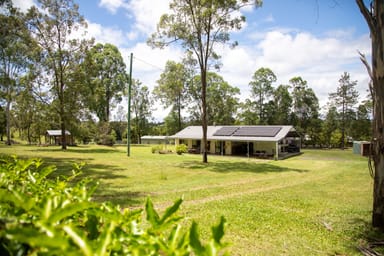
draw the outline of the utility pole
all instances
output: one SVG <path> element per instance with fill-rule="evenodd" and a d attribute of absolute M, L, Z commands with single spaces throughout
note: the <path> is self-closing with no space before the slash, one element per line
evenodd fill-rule
<path fill-rule="evenodd" d="M 127 156 L 130 156 L 130 146 L 131 128 L 130 122 L 131 104 L 131 94 L 132 76 L 132 67 L 133 53 L 131 53 L 130 56 L 130 70 L 129 75 L 128 94 L 128 106 L 127 121 L 128 125 L 127 130 Z"/>

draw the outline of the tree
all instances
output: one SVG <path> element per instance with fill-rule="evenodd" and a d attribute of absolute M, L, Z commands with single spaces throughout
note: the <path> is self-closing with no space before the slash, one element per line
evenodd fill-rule
<path fill-rule="evenodd" d="M 11 146 L 10 122 L 11 124 L 11 104 L 13 103 L 18 92 L 22 90 L 20 83 L 21 78 L 27 71 L 32 57 L 31 50 L 34 46 L 34 43 L 26 26 L 24 20 L 24 15 L 12 6 L 12 3 L 5 2 L 0 5 L 2 12 L 0 12 L 0 82 L 2 97 L 5 102 L 6 130 L 7 139 L 6 144 Z"/>
<path fill-rule="evenodd" d="M 361 104 L 357 107 L 356 116 L 352 123 L 351 135 L 354 139 L 355 140 L 370 140 L 371 136 L 371 121 L 369 117 L 369 106 L 367 106 L 367 102 L 366 102 L 362 104 Z"/>
<path fill-rule="evenodd" d="M 172 107 L 171 111 L 177 111 L 177 131 L 180 131 L 182 128 L 182 117 L 181 112 L 185 103 L 187 99 L 186 93 L 187 91 L 188 74 L 186 69 L 182 63 L 177 63 L 173 61 L 167 61 L 166 66 L 164 71 L 161 75 L 159 80 L 157 81 L 158 85 L 154 88 L 153 93 L 155 96 L 159 98 L 166 108 L 171 106 Z"/>
<path fill-rule="evenodd" d="M 290 123 L 289 121 L 291 113 L 292 99 L 292 98 L 289 92 L 289 86 L 287 85 L 279 85 L 273 93 L 273 99 L 275 111 L 274 120 L 274 124 L 281 125 L 286 125 Z"/>
<path fill-rule="evenodd" d="M 338 129 L 339 125 L 339 117 L 336 106 L 335 106 L 331 104 L 333 103 L 329 104 L 328 110 L 326 114 L 325 119 L 322 126 L 322 133 L 324 137 L 324 141 L 327 146 L 329 147 L 332 145 L 331 140 L 333 133 Z"/>
<path fill-rule="evenodd" d="M 188 52 L 193 52 L 197 60 L 200 72 L 201 82 L 202 118 L 201 120 L 203 133 L 202 143 L 203 163 L 208 162 L 207 155 L 207 104 L 206 100 L 207 86 L 207 72 L 210 65 L 215 65 L 214 61 L 220 58 L 214 50 L 217 44 L 226 44 L 230 39 L 229 32 L 235 30 L 239 30 L 245 20 L 244 16 L 235 15 L 244 5 L 249 5 L 253 1 L 247 0 L 238 1 L 206 0 L 173 0 L 170 5 L 172 13 L 163 15 L 160 20 L 157 27 L 157 32 L 152 35 L 148 42 L 152 46 L 161 48 L 178 41 Z M 262 1 L 256 0 L 254 5 L 260 6 Z"/>
<path fill-rule="evenodd" d="M 123 93 L 127 82 L 126 66 L 120 52 L 116 46 L 108 43 L 104 44 L 98 43 L 88 51 L 86 60 L 84 63 L 85 75 L 87 76 L 86 81 L 88 81 L 87 87 L 85 91 L 85 97 L 90 110 L 97 115 L 100 122 L 109 122 L 113 99 L 117 102 L 121 102 Z"/>
<path fill-rule="evenodd" d="M 272 83 L 276 81 L 277 79 L 273 71 L 268 68 L 260 68 L 253 74 L 252 79 L 253 79 L 249 84 L 251 87 L 251 91 L 252 95 L 256 100 L 255 102 L 256 110 L 259 116 L 259 124 L 266 124 L 265 115 L 266 102 L 273 94 L 273 90 Z"/>
<path fill-rule="evenodd" d="M 240 94 L 239 88 L 230 86 L 222 77 L 217 74 L 212 72 L 208 72 L 207 77 L 207 110 L 208 124 L 211 125 L 215 124 L 220 125 L 230 125 L 234 123 L 235 119 L 234 117 L 236 113 L 239 104 L 239 100 L 236 96 Z M 193 85 L 189 87 L 189 95 L 192 97 L 192 101 L 196 104 L 191 103 L 189 110 L 192 118 L 192 122 L 196 121 L 201 120 L 202 112 L 201 114 L 202 104 L 201 95 L 197 92 L 201 91 L 201 85 L 200 76 L 196 76 L 194 79 Z"/>
<path fill-rule="evenodd" d="M 374 182 L 372 222 L 372 226 L 384 229 L 384 145 L 384 131 L 383 127 L 384 119 L 384 40 L 384 2 L 380 0 L 372 0 L 369 8 L 366 6 L 363 0 L 356 0 L 358 6 L 368 25 L 371 36 L 372 65 L 370 66 L 364 56 L 361 55 L 363 62 L 366 66 L 371 79 L 370 90 L 373 102 L 373 136 L 371 151 L 373 163 L 373 171 Z"/>
<path fill-rule="evenodd" d="M 308 87 L 307 82 L 300 77 L 293 77 L 289 82 L 293 89 L 292 93 L 293 107 L 291 116 L 291 120 L 292 124 L 296 126 L 303 135 L 307 134 L 308 129 L 311 125 L 315 125 L 316 121 L 319 117 L 319 104 L 318 99 L 312 89 Z"/>
<path fill-rule="evenodd" d="M 239 107 L 240 109 L 237 119 L 240 124 L 247 125 L 256 125 L 258 122 L 258 116 L 254 113 L 256 112 L 254 106 L 255 105 L 253 101 L 249 99 L 245 99 L 245 101 L 240 103 Z"/>
<path fill-rule="evenodd" d="M 336 92 L 329 94 L 330 100 L 334 101 L 334 105 L 339 109 L 341 119 L 340 126 L 342 135 L 341 138 L 341 148 L 344 149 L 345 145 L 346 132 L 348 124 L 350 124 L 352 120 L 351 114 L 354 106 L 357 102 L 359 95 L 355 88 L 357 81 L 351 81 L 350 74 L 345 71 L 339 80 L 339 85 Z"/>
<path fill-rule="evenodd" d="M 86 52 L 89 42 L 85 40 L 73 39 L 72 33 L 76 31 L 81 27 L 86 27 L 86 24 L 82 16 L 78 13 L 78 5 L 72 0 L 39 0 L 40 8 L 34 6 L 28 11 L 29 21 L 29 28 L 42 51 L 41 58 L 41 62 L 45 72 L 47 85 L 49 85 L 49 91 L 52 97 L 52 104 L 59 118 L 59 122 L 62 136 L 62 149 L 66 149 L 67 145 L 65 133 L 70 121 L 70 117 L 76 109 L 74 104 L 77 102 L 74 96 L 78 96 L 78 86 L 82 85 L 76 81 L 70 80 L 76 77 L 72 74 L 79 70 L 76 68 L 85 57 L 82 54 Z"/>
<path fill-rule="evenodd" d="M 134 116 L 133 120 L 134 126 L 134 130 L 138 144 L 141 144 L 141 137 L 148 127 L 149 119 L 151 118 L 152 112 L 151 108 L 152 104 L 152 100 L 149 95 L 149 90 L 147 86 L 142 86 L 142 83 L 138 80 L 134 80 L 132 84 L 132 89 L 131 102 L 132 112 Z"/>

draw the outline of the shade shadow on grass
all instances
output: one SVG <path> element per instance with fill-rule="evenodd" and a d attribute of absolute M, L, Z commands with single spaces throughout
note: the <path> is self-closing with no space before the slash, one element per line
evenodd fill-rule
<path fill-rule="evenodd" d="M 355 250 L 366 255 L 384 255 L 384 235 L 383 231 L 377 228 L 373 228 L 371 222 L 360 218 L 356 218 L 350 221 L 353 227 L 358 227 L 360 232 L 357 232 L 353 240 L 356 241 L 360 241 L 356 245 Z"/>
<path fill-rule="evenodd" d="M 126 207 L 132 205 L 136 206 L 141 204 L 143 200 L 147 195 L 145 193 L 137 191 L 122 191 L 118 189 L 120 188 L 115 186 L 113 187 L 99 186 L 93 196 L 94 201 L 99 202 L 104 202 L 108 201 Z M 111 165 L 101 164 L 90 164 L 86 163 L 81 169 L 82 173 L 72 181 L 76 182 L 84 178 L 90 178 L 95 181 L 101 180 L 106 181 L 116 179 L 126 179 L 129 177 L 119 174 L 119 171 L 124 169 Z M 79 164 L 90 159 L 82 158 L 59 159 L 57 158 L 43 157 L 44 165 L 55 165 L 58 169 L 50 175 L 49 178 L 56 178 L 60 176 L 68 176 L 72 175 L 73 165 L 75 164 Z"/>
<path fill-rule="evenodd" d="M 209 171 L 217 172 L 222 173 L 245 172 L 258 173 L 284 172 L 291 171 L 303 173 L 301 172 L 308 172 L 308 170 L 288 168 L 281 167 L 270 164 L 265 163 L 241 162 L 243 161 L 234 162 L 230 162 L 222 161 L 210 163 L 204 163 L 197 161 L 184 161 L 180 166 L 181 168 L 194 169 L 205 169 Z"/>
<path fill-rule="evenodd" d="M 63 150 L 60 148 L 54 147 L 56 148 L 50 147 L 40 147 L 42 148 L 37 148 L 30 151 L 43 152 L 61 152 L 62 154 L 71 153 L 91 154 L 104 154 L 109 153 L 107 154 L 114 153 L 122 153 L 118 149 L 113 147 L 109 148 L 88 148 L 80 147 L 82 148 L 72 147 L 68 147 L 67 150 Z"/>
<path fill-rule="evenodd" d="M 100 190 L 93 196 L 93 200 L 96 202 L 111 202 L 122 207 L 124 207 L 135 206 L 133 207 L 141 206 L 148 194 L 142 192 L 136 191 L 128 191 L 120 192 L 118 193 L 114 191 L 102 192 Z"/>

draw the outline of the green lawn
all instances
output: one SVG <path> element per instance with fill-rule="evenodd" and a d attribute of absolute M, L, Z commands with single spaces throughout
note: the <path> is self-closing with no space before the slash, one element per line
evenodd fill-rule
<path fill-rule="evenodd" d="M 198 222 L 203 238 L 209 231 L 209 227 L 218 221 L 220 216 L 224 215 L 229 223 L 226 230 L 225 240 L 231 243 L 230 251 L 232 255 L 360 255 L 357 246 L 364 244 L 367 236 L 375 233 L 370 228 L 370 214 L 372 202 L 372 181 L 367 168 L 367 158 L 352 154 L 351 150 L 305 150 L 302 155 L 281 161 L 261 160 L 236 157 L 208 156 L 209 164 L 203 164 L 201 155 L 151 154 L 151 147 L 141 146 L 132 146 L 130 158 L 126 154 L 126 147 L 83 146 L 71 147 L 66 151 L 61 151 L 59 147 L 40 147 L 20 145 L 10 146 L 0 145 L 0 153 L 17 155 L 21 157 L 36 157 L 44 159 L 46 163 L 58 165 L 58 171 L 56 175 L 69 173 L 72 163 L 86 162 L 82 175 L 101 181 L 94 200 L 102 201 L 110 200 L 124 207 L 142 207 L 147 196 L 151 196 L 158 209 L 163 209 L 180 197 L 184 198 L 181 214 L 187 217 L 185 221 L 190 222 L 192 218 Z"/>

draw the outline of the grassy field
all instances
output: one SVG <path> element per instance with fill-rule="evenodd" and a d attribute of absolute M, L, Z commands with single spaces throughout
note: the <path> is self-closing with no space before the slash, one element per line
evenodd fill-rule
<path fill-rule="evenodd" d="M 0 145 L 0 154 L 13 154 L 22 157 L 36 157 L 44 159 L 47 164 L 54 164 L 58 166 L 57 175 L 69 173 L 73 163 L 86 162 L 83 175 L 101 181 L 94 200 L 102 201 L 109 200 L 126 207 L 142 207 L 147 196 L 151 197 L 159 210 L 164 209 L 178 198 L 184 197 L 181 214 L 186 216 L 186 224 L 193 219 L 197 221 L 203 237 L 210 231 L 209 227 L 218 221 L 220 216 L 224 215 L 228 222 L 226 230 L 225 240 L 231 244 L 230 251 L 232 255 L 360 255 L 357 246 L 364 245 L 370 236 L 378 236 L 370 227 L 370 214 L 372 202 L 372 181 L 367 168 L 367 158 L 352 154 L 351 150 L 305 150 L 302 155 L 281 161 L 261 160 L 236 157 L 208 156 L 209 164 L 203 164 L 201 155 L 151 154 L 151 147 L 143 146 L 132 146 L 130 158 L 126 154 L 126 147 L 79 146 L 63 151 L 58 147 L 41 147 L 20 145 L 10 146 Z"/>

